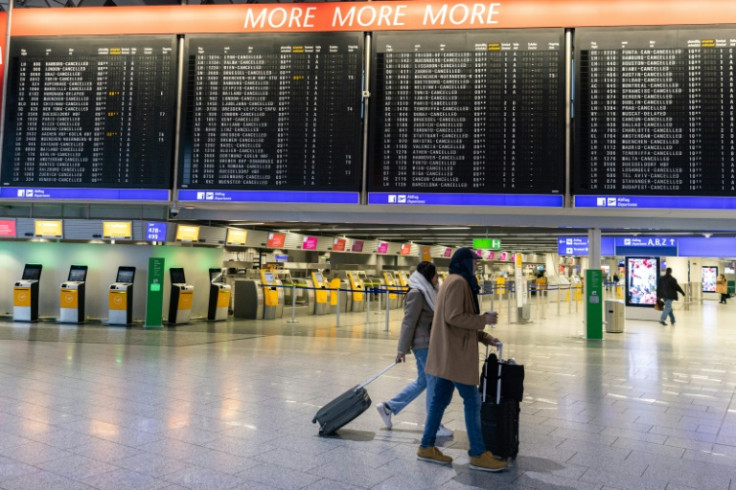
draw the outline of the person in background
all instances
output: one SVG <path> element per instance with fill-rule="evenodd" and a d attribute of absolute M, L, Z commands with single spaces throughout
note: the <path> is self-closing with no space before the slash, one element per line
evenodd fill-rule
<path fill-rule="evenodd" d="M 404 313 L 396 357 L 396 362 L 406 362 L 406 353 L 413 352 L 417 367 L 417 378 L 400 392 L 389 400 L 378 404 L 376 408 L 388 430 L 392 428 L 391 416 L 397 414 L 422 393 L 426 390 L 427 408 L 431 399 L 432 389 L 428 384 L 425 374 L 425 368 L 429 347 L 430 332 L 437 295 L 437 289 L 438 277 L 435 265 L 430 262 L 424 261 L 419 263 L 416 269 L 409 278 L 409 289 L 405 296 Z M 440 437 L 448 437 L 453 435 L 452 431 L 440 425 L 436 435 Z"/>
<path fill-rule="evenodd" d="M 719 303 L 722 304 L 727 304 L 728 292 L 728 284 L 724 274 L 720 274 L 717 278 L 716 283 L 716 292 L 721 295 Z"/>
<path fill-rule="evenodd" d="M 450 274 L 439 289 L 430 337 L 429 352 L 425 372 L 434 391 L 429 407 L 423 435 L 417 454 L 419 460 L 441 464 L 451 464 L 452 458 L 443 454 L 435 445 L 437 431 L 446 408 L 450 403 L 453 392 L 456 388 L 464 401 L 465 423 L 469 441 L 470 469 L 486 471 L 499 471 L 508 467 L 507 463 L 496 459 L 491 452 L 486 450 L 482 435 L 480 412 L 481 399 L 477 384 L 479 377 L 478 341 L 488 345 L 498 345 L 500 341 L 483 331 L 487 324 L 496 324 L 498 316 L 496 312 L 487 312 L 481 315 L 478 298 L 479 286 L 476 279 L 477 256 L 470 248 L 460 248 L 453 254 L 449 267 Z"/>
<path fill-rule="evenodd" d="M 671 325 L 675 325 L 675 319 L 672 307 L 672 302 L 678 299 L 678 292 L 685 297 L 685 293 L 679 285 L 677 281 L 672 274 L 672 268 L 667 268 L 664 276 L 660 277 L 657 288 L 657 299 L 663 300 L 664 305 L 660 320 L 661 325 L 668 325 L 665 321 L 668 315 L 670 317 Z"/>

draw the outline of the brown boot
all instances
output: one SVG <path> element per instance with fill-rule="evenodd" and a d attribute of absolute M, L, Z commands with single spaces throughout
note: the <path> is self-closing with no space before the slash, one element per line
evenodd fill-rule
<path fill-rule="evenodd" d="M 478 456 L 470 458 L 470 468 L 476 470 L 494 472 L 502 471 L 508 467 L 508 462 L 497 460 L 490 451 L 487 451 Z"/>
<path fill-rule="evenodd" d="M 443 454 L 437 447 L 429 447 L 425 448 L 420 446 L 417 452 L 418 459 L 424 461 L 439 464 L 448 465 L 452 463 L 452 458 Z"/>

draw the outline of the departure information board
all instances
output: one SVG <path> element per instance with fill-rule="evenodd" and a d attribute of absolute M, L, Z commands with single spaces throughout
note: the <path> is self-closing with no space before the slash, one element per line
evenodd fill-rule
<path fill-rule="evenodd" d="M 502 195 L 516 194 L 543 195 L 564 194 L 564 108 L 564 54 L 563 31 L 559 29 L 531 29 L 527 30 L 493 30 L 468 32 L 376 33 L 372 81 L 372 137 L 369 162 L 370 203 L 429 204 L 465 204 L 480 202 L 463 196 L 448 202 L 448 194 L 497 194 L 498 199 L 479 203 L 524 205 L 524 199 L 509 200 Z M 562 204 L 561 196 L 553 196 L 552 202 Z"/>
<path fill-rule="evenodd" d="M 736 202 L 729 199 L 705 199 L 699 196 L 734 196 L 736 189 L 735 145 L 736 141 L 734 65 L 736 50 L 736 28 L 714 27 L 675 28 L 577 29 L 576 36 L 575 124 L 574 193 L 589 196 L 576 196 L 576 206 L 609 207 L 654 207 L 733 208 Z M 660 196 L 675 196 L 669 200 Z"/>
<path fill-rule="evenodd" d="M 176 96 L 176 36 L 131 36 L 127 37 L 95 37 L 13 38 L 11 44 L 1 183 L 7 187 L 2 197 L 45 198 L 95 198 L 168 200 L 171 182 Z"/>
<path fill-rule="evenodd" d="M 361 177 L 363 33 L 300 34 L 269 35 L 188 36 L 186 52 L 187 67 L 182 158 L 179 170 L 180 199 L 207 200 L 289 200 L 287 191 L 306 191 L 313 193 L 309 199 L 330 201 L 337 191 L 349 192 L 347 201 L 357 203 Z M 200 192 L 183 190 L 208 190 L 212 192 Z"/>

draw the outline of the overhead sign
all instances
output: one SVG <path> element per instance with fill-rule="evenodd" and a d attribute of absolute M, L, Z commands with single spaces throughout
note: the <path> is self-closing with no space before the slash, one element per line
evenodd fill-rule
<path fill-rule="evenodd" d="M 353 241 L 351 248 L 352 252 L 362 252 L 364 243 L 363 241 Z"/>
<path fill-rule="evenodd" d="M 285 242 L 285 234 L 277 233 L 269 233 L 267 244 L 268 247 L 275 248 L 280 248 L 284 246 Z"/>
<path fill-rule="evenodd" d="M 247 230 L 228 228 L 226 242 L 227 244 L 240 245 L 245 245 L 247 237 Z"/>
<path fill-rule="evenodd" d="M 669 237 L 618 237 L 614 239 L 615 255 L 634 255 L 657 254 L 661 256 L 678 256 L 678 239 Z"/>
<path fill-rule="evenodd" d="M 16 238 L 16 220 L 0 220 L 0 237 L 5 237 Z"/>
<path fill-rule="evenodd" d="M 118 238 L 127 239 L 132 239 L 132 225 L 130 221 L 121 222 L 117 222 L 103 221 L 103 238 L 107 238 L 114 239 Z"/>
<path fill-rule="evenodd" d="M 35 220 L 35 233 L 34 233 L 36 237 L 45 237 L 62 238 L 63 234 L 62 231 L 63 229 L 61 220 Z"/>
<path fill-rule="evenodd" d="M 166 241 L 167 229 L 168 228 L 167 223 L 163 222 L 147 222 L 145 240 L 150 241 L 156 242 L 161 241 L 161 242 Z"/>
<path fill-rule="evenodd" d="M 587 256 L 589 253 L 589 241 L 588 237 L 583 236 L 579 237 L 558 237 L 558 255 L 579 256 Z"/>
<path fill-rule="evenodd" d="M 377 253 L 382 254 L 383 254 L 387 253 L 389 244 L 386 242 L 379 242 L 378 246 L 377 247 Z"/>
<path fill-rule="evenodd" d="M 183 225 L 179 224 L 177 228 L 176 240 L 181 241 L 197 242 L 199 240 L 199 236 L 200 226 L 195 226 Z"/>
<path fill-rule="evenodd" d="M 317 247 L 318 241 L 318 237 L 308 236 L 306 236 L 302 244 L 302 249 L 305 250 L 315 250 Z"/>
<path fill-rule="evenodd" d="M 346 239 L 344 238 L 335 238 L 333 242 L 333 251 L 345 251 L 346 243 Z"/>
<path fill-rule="evenodd" d="M 501 249 L 501 239 L 485 238 L 473 238 L 473 248 L 478 249 L 488 249 L 497 250 Z"/>
<path fill-rule="evenodd" d="M 432 260 L 431 247 L 429 246 L 421 246 L 420 250 L 421 254 L 421 260 L 424 261 L 431 262 Z"/>
<path fill-rule="evenodd" d="M 409 255 L 411 251 L 411 243 L 406 243 L 401 245 L 400 254 L 403 255 Z"/>

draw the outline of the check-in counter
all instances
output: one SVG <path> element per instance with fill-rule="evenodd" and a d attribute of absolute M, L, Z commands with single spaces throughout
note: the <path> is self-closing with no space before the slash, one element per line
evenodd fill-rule
<path fill-rule="evenodd" d="M 391 291 L 388 296 L 389 298 L 389 308 L 396 309 L 400 304 L 400 295 L 394 292 L 399 290 L 398 281 L 395 276 L 393 272 L 387 271 L 383 271 L 384 284 L 387 290 Z"/>
<path fill-rule="evenodd" d="M 193 302 L 194 289 L 194 285 L 186 283 L 185 273 L 183 268 L 170 268 L 170 277 L 171 283 L 170 298 L 168 314 L 168 325 L 174 325 L 188 323 L 190 319 Z"/>
<path fill-rule="evenodd" d="M 273 272 L 262 270 L 260 272 L 261 280 L 261 284 L 263 291 L 264 304 L 263 309 L 263 319 L 272 319 L 283 317 L 284 300 L 284 293 L 281 282 L 274 276 Z"/>
<path fill-rule="evenodd" d="M 127 266 L 120 266 L 116 277 L 116 281 L 110 285 L 108 296 L 108 304 L 109 310 L 108 325 L 127 325 L 132 324 L 133 320 L 132 314 L 133 308 L 133 287 L 136 268 Z"/>
<path fill-rule="evenodd" d="M 210 282 L 207 319 L 210 321 L 222 321 L 227 320 L 228 313 L 230 305 L 232 290 L 231 285 L 225 283 L 223 279 L 223 269 L 211 268 L 209 271 Z"/>
<path fill-rule="evenodd" d="M 329 298 L 328 283 L 321 272 L 317 271 L 313 271 L 311 274 L 312 283 L 314 288 L 316 288 L 313 292 L 314 301 L 313 302 L 314 305 L 313 314 L 318 315 L 323 315 L 329 313 L 330 309 Z"/>
<path fill-rule="evenodd" d="M 360 312 L 365 310 L 365 292 L 364 294 L 365 287 L 363 282 L 359 277 L 357 272 L 347 272 L 349 287 L 352 291 L 348 293 L 351 298 L 351 305 L 349 311 L 356 312 Z"/>

